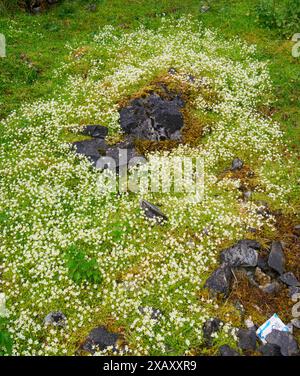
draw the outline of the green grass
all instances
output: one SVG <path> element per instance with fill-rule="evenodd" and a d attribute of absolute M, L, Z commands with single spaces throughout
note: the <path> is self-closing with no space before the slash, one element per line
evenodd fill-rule
<path fill-rule="evenodd" d="M 8 231 L 3 238 L 6 248 L 6 259 L 17 263 L 18 267 L 6 272 L 5 280 L 16 283 L 23 299 L 14 314 L 33 310 L 32 303 L 39 300 L 33 321 L 28 321 L 24 332 L 32 333 L 30 325 L 42 321 L 45 311 L 61 309 L 72 319 L 79 311 L 65 302 L 64 281 L 70 282 L 72 297 L 86 306 L 83 328 L 81 318 L 66 345 L 67 352 L 73 354 L 78 344 L 95 325 L 105 324 L 116 330 L 124 330 L 129 341 L 138 348 L 140 337 L 129 328 L 136 314 L 140 327 L 144 326 L 134 307 L 131 302 L 163 309 L 169 313 L 176 307 L 186 318 L 190 316 L 189 307 L 193 305 L 195 318 L 200 319 L 196 309 L 201 306 L 204 318 L 217 312 L 221 316 L 231 312 L 226 302 L 219 308 L 211 300 L 201 304 L 197 295 L 187 296 L 181 289 L 191 292 L 195 286 L 188 278 L 193 271 L 195 279 L 200 278 L 194 251 L 186 247 L 187 241 L 194 240 L 206 257 L 200 268 L 204 282 L 214 268 L 218 250 L 223 243 L 229 244 L 245 235 L 249 223 L 262 227 L 255 213 L 243 214 L 239 199 L 240 194 L 230 181 L 223 181 L 219 186 L 210 181 L 207 201 L 193 207 L 191 213 L 175 194 L 170 200 L 162 195 L 152 196 L 174 220 L 173 224 L 150 227 L 140 215 L 136 194 L 117 198 L 113 194 L 110 201 L 96 195 L 94 188 L 96 176 L 74 157 L 58 148 L 59 141 L 73 142 L 79 135 L 68 132 L 64 125 L 89 121 L 77 114 L 76 110 L 83 101 L 84 91 L 73 97 L 72 110 L 62 123 L 49 124 L 47 111 L 26 118 L 22 116 L 11 122 L 1 138 L 7 165 L 2 169 L 5 179 L 3 200 L 0 212 L 0 225 Z M 105 25 L 114 25 L 118 36 L 134 31 L 141 24 L 154 30 L 160 26 L 162 17 L 172 16 L 177 18 L 190 13 L 208 28 L 215 29 L 224 40 L 236 36 L 259 47 L 255 59 L 269 62 L 271 78 L 274 89 L 272 100 L 276 118 L 284 132 L 284 139 L 291 149 L 299 150 L 299 130 L 300 60 L 291 56 L 292 42 L 282 39 L 276 31 L 264 28 L 257 22 L 256 1 L 234 0 L 211 1 L 209 13 L 200 13 L 199 1 L 117 0 L 98 1 L 96 13 L 87 10 L 88 1 L 67 1 L 36 17 L 22 12 L 4 12 L 0 19 L 0 32 L 7 36 L 7 58 L 0 59 L 0 120 L 24 104 L 59 96 L 62 92 L 67 75 L 83 77 L 91 69 L 91 60 L 101 58 L 105 68 L 96 72 L 99 76 L 111 73 L 117 59 L 113 54 L 114 43 L 99 47 L 92 37 Z M 223 133 L 220 129 L 200 141 L 200 146 L 190 151 L 194 155 L 200 154 L 202 145 L 218 157 L 218 144 L 226 151 L 209 167 L 216 176 L 227 167 L 233 152 L 252 164 L 250 168 L 258 173 L 261 155 L 251 155 L 251 142 L 247 134 L 256 129 L 252 122 L 243 134 L 244 144 L 234 137 L 239 124 L 232 121 Z M 165 337 L 169 354 L 182 354 L 186 347 L 185 335 L 194 349 L 201 346 L 201 336 L 187 322 Z M 269 181 L 287 187 L 286 172 L 295 165 L 285 166 L 286 158 L 277 162 L 265 163 L 263 177 L 273 174 Z M 42 294 L 49 295 L 43 286 L 32 293 L 30 283 L 43 283 L 44 272 L 56 281 L 61 289 L 60 295 L 46 302 Z M 137 80 L 126 87 L 125 95 L 130 95 L 141 89 L 156 75 L 164 73 L 158 69 L 144 76 L 144 82 Z M 245 54 L 234 44 L 228 50 L 220 48 L 217 55 L 238 63 Z M 161 278 L 167 284 L 162 287 L 149 273 L 149 265 L 162 271 L 165 264 L 171 270 Z M 282 206 L 281 197 L 267 197 L 268 192 L 274 193 L 271 184 L 257 193 L 257 198 L 269 198 L 276 209 Z M 126 282 L 134 281 L 134 276 L 140 277 L 141 302 L 135 301 L 135 292 L 126 289 Z M 221 344 L 236 342 L 222 332 L 208 353 L 216 353 Z M 152 53 L 152 44 L 148 49 L 127 51 L 118 46 L 116 53 L 132 53 L 132 59 Z M 86 54 L 82 59 L 70 58 L 66 44 L 84 50 Z M 210 223 L 214 229 L 209 238 L 193 237 Z M 10 334 L 3 329 L 0 340 L 0 347 L 10 347 Z M 43 251 L 47 252 L 44 268 L 36 274 L 30 274 L 39 263 L 43 264 Z M 121 313 L 118 323 L 111 322 L 115 304 Z M 298 199 L 296 192 L 290 192 L 291 200 L 296 212 Z M 131 315 L 122 317 L 122 304 L 126 299 L 127 308 Z M 105 295 L 106 302 L 102 303 L 101 294 L 107 289 L 115 293 Z M 67 244 L 77 234 L 82 242 Z M 274 236 L 274 230 L 267 225 L 268 238 Z M 267 113 L 270 109 L 262 103 L 259 111 Z M 295 173 L 290 179 L 290 186 L 296 187 Z M 14 296 L 8 303 L 17 305 L 19 297 Z M 109 276 L 99 275 L 98 264 Z M 65 68 L 60 75 L 54 74 L 64 63 Z M 211 124 L 217 123 L 218 115 L 212 114 Z M 26 353 L 26 340 L 18 349 Z M 263 137 L 269 133 L 267 127 L 259 133 Z M 186 274 L 176 274 L 178 264 Z M 39 235 L 36 240 L 31 232 L 34 227 Z M 56 104 L 57 120 L 62 108 Z M 51 275 L 52 267 L 58 268 L 57 275 Z M 233 138 L 224 141 L 226 132 Z M 143 295 L 143 283 L 149 290 Z M 173 205 L 181 206 L 175 214 Z M 93 84 L 100 78 L 92 75 Z M 37 138 L 31 137 L 37 128 Z M 154 355 L 160 354 L 156 347 Z M 234 76 L 229 81 L 233 86 Z M 252 148 L 257 152 L 264 149 Z M 154 334 L 160 334 L 155 327 Z"/>
<path fill-rule="evenodd" d="M 256 6 L 260 1 L 235 0 L 212 2 L 210 11 L 204 14 L 199 11 L 199 1 L 189 0 L 160 1 L 156 0 L 142 1 L 127 1 L 125 6 L 123 0 L 101 1 L 97 2 L 97 12 L 90 12 L 87 7 L 88 1 L 65 1 L 60 5 L 53 8 L 44 14 L 33 16 L 22 12 L 10 14 L 4 14 L 0 19 L 0 32 L 7 36 L 7 58 L 0 59 L 0 120 L 19 107 L 21 103 L 34 101 L 41 98 L 49 97 L 64 81 L 53 78 L 53 71 L 61 65 L 67 58 L 66 43 L 76 44 L 81 43 L 105 24 L 111 24 L 125 30 L 134 29 L 140 21 L 148 27 L 156 27 L 162 14 L 174 14 L 181 15 L 185 13 L 195 14 L 208 27 L 221 28 L 224 37 L 238 36 L 245 40 L 258 46 L 261 59 L 268 59 L 270 63 L 271 76 L 274 84 L 277 101 L 274 105 L 276 110 L 275 119 L 280 121 L 293 148 L 299 148 L 300 142 L 299 121 L 300 117 L 299 108 L 297 101 L 300 96 L 300 59 L 292 57 L 291 52 L 293 43 L 282 38 L 273 30 L 269 30 L 259 25 L 257 18 Z M 28 66 L 27 60 L 33 63 L 33 67 Z M 25 54 L 27 59 L 20 57 Z"/>

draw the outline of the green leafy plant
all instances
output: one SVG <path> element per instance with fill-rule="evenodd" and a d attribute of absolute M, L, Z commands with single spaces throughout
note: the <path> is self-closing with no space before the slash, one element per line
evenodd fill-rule
<path fill-rule="evenodd" d="M 99 270 L 99 267 L 96 259 L 94 258 L 87 259 L 85 253 L 76 246 L 73 245 L 68 248 L 66 255 L 66 260 L 67 260 L 66 264 L 69 271 L 70 278 L 77 283 L 87 282 L 94 283 L 101 283 L 103 278 Z"/>
<path fill-rule="evenodd" d="M 285 0 L 281 1 L 271 0 L 261 0 L 256 8 L 259 23 L 263 26 L 268 28 L 277 30 L 281 35 L 287 37 L 291 37 L 295 33 L 299 31 L 300 17 L 300 0 Z"/>
<path fill-rule="evenodd" d="M 0 356 L 6 355 L 10 355 L 12 352 L 12 350 L 13 342 L 9 332 L 6 329 L 7 319 L 0 317 Z"/>

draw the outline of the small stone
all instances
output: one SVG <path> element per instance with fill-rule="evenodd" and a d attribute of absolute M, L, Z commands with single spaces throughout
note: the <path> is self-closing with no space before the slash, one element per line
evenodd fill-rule
<path fill-rule="evenodd" d="M 244 350 L 255 350 L 256 348 L 256 328 L 254 327 L 251 329 L 239 329 L 237 336 L 239 340 L 239 347 Z"/>
<path fill-rule="evenodd" d="M 82 346 L 82 349 L 88 352 L 93 353 L 98 350 L 103 350 L 111 345 L 114 349 L 119 338 L 119 335 L 114 333 L 109 332 L 106 328 L 102 326 L 94 329 L 90 332 L 86 340 Z"/>
<path fill-rule="evenodd" d="M 257 242 L 249 240 L 241 240 L 233 246 L 225 250 L 221 254 L 221 260 L 227 264 L 234 267 L 253 267 L 257 265 L 258 258 L 258 254 L 257 249 L 261 246 Z"/>
<path fill-rule="evenodd" d="M 268 263 L 266 258 L 260 255 L 258 257 L 258 261 L 257 265 L 261 270 L 265 272 L 270 270 L 269 269 Z"/>
<path fill-rule="evenodd" d="M 211 8 L 207 5 L 203 5 L 200 9 L 201 13 L 207 13 L 210 9 Z"/>
<path fill-rule="evenodd" d="M 236 171 L 242 169 L 244 163 L 243 162 L 243 161 L 238 158 L 236 158 L 232 161 L 231 170 L 232 171 Z"/>
<path fill-rule="evenodd" d="M 263 286 L 259 286 L 261 290 L 265 293 L 269 294 L 273 294 L 277 293 L 280 289 L 280 285 L 279 283 L 275 281 L 276 282 L 269 283 Z"/>
<path fill-rule="evenodd" d="M 63 327 L 66 325 L 66 321 L 67 321 L 66 317 L 62 312 L 58 311 L 55 311 L 50 313 L 45 317 L 44 322 L 44 323 L 46 326 L 51 325 L 59 327 Z"/>
<path fill-rule="evenodd" d="M 221 293 L 227 295 L 229 293 L 232 280 L 233 276 L 230 267 L 225 264 L 220 266 L 217 270 L 215 270 L 212 274 L 207 280 L 205 284 L 205 287 L 207 287 L 217 293 Z"/>
<path fill-rule="evenodd" d="M 293 319 L 292 318 L 291 323 L 295 328 L 300 329 L 300 319 Z"/>
<path fill-rule="evenodd" d="M 295 276 L 292 272 L 289 272 L 285 273 L 280 276 L 280 280 L 284 283 L 289 286 L 296 287 L 300 287 L 300 283 L 299 282 Z"/>
<path fill-rule="evenodd" d="M 177 72 L 175 68 L 170 68 L 168 71 L 169 74 L 171 75 L 175 75 Z"/>
<path fill-rule="evenodd" d="M 268 261 L 268 265 L 274 270 L 280 274 L 280 275 L 284 273 L 285 263 L 285 259 L 282 246 L 280 242 L 273 242 L 269 256 Z"/>
<path fill-rule="evenodd" d="M 290 288 L 289 286 L 289 295 L 291 298 L 295 295 L 300 294 L 300 288 L 298 287 L 291 286 Z"/>
<path fill-rule="evenodd" d="M 267 335 L 266 338 L 267 343 L 279 346 L 280 347 L 280 351 L 283 356 L 289 356 L 298 355 L 299 351 L 298 345 L 296 341 L 291 333 L 274 329 L 273 328 L 272 332 Z"/>
<path fill-rule="evenodd" d="M 168 220 L 167 216 L 163 213 L 161 211 L 158 207 L 152 204 L 145 200 L 141 200 L 140 205 L 144 212 L 147 217 L 152 219 L 165 220 L 165 221 Z"/>
<path fill-rule="evenodd" d="M 204 323 L 202 328 L 203 330 L 203 336 L 206 341 L 210 341 L 211 339 L 212 334 L 218 332 L 220 328 L 221 324 L 221 320 L 217 318 L 213 318 L 213 319 L 208 320 Z"/>
<path fill-rule="evenodd" d="M 237 351 L 233 349 L 228 345 L 224 345 L 220 347 L 219 350 L 221 356 L 240 356 L 240 355 Z"/>
<path fill-rule="evenodd" d="M 279 346 L 267 343 L 268 344 L 261 345 L 258 350 L 261 354 L 262 352 L 262 356 L 281 356 L 281 355 L 280 347 Z"/>
<path fill-rule="evenodd" d="M 92 137 L 104 139 L 107 136 L 108 132 L 108 128 L 104 126 L 98 125 L 89 125 L 85 127 L 82 132 L 85 135 L 87 135 Z"/>
<path fill-rule="evenodd" d="M 245 200 L 249 200 L 251 198 L 252 192 L 250 191 L 247 191 L 243 192 L 243 197 Z"/>

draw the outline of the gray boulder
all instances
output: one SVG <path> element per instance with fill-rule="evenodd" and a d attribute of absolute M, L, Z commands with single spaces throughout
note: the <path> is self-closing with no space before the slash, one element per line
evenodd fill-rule
<path fill-rule="evenodd" d="M 84 343 L 81 347 L 83 350 L 92 353 L 96 352 L 98 350 L 103 350 L 111 345 L 114 349 L 116 345 L 119 338 L 119 335 L 114 333 L 109 332 L 106 328 L 102 326 L 94 329 L 90 332 L 85 342 Z"/>
<path fill-rule="evenodd" d="M 211 290 L 216 293 L 221 293 L 227 295 L 229 293 L 233 276 L 231 270 L 229 266 L 225 264 L 222 264 L 218 269 L 214 271 L 210 277 L 206 280 L 205 286 Z"/>
<path fill-rule="evenodd" d="M 300 283 L 292 272 L 289 272 L 285 273 L 280 276 L 280 280 L 284 283 L 289 286 L 296 287 L 300 287 Z"/>
<path fill-rule="evenodd" d="M 237 351 L 233 349 L 228 345 L 224 345 L 219 348 L 220 357 L 221 356 L 240 356 L 240 355 Z"/>
<path fill-rule="evenodd" d="M 279 348 L 279 346 L 267 343 L 268 344 L 261 345 L 258 349 L 258 350 L 262 355 L 263 356 L 281 356 L 280 346 Z"/>
<path fill-rule="evenodd" d="M 258 260 L 258 254 L 257 250 L 261 247 L 256 241 L 248 240 L 241 240 L 233 246 L 225 250 L 221 254 L 221 260 L 225 263 L 233 267 L 256 267 Z"/>
<path fill-rule="evenodd" d="M 270 294 L 274 294 L 280 291 L 281 286 L 280 285 L 277 281 L 273 281 L 275 282 L 268 283 L 262 286 L 259 286 L 261 290 L 265 293 Z"/>
<path fill-rule="evenodd" d="M 238 333 L 237 334 L 239 345 L 239 347 L 243 350 L 255 350 L 256 348 L 256 329 L 257 328 L 253 327 L 249 329 L 239 329 Z"/>
<path fill-rule="evenodd" d="M 266 339 L 267 343 L 271 344 L 276 345 L 280 348 L 280 351 L 283 356 L 292 356 L 297 355 L 299 354 L 299 350 L 298 345 L 295 339 L 291 333 L 277 330 L 273 329 L 266 337 Z"/>
<path fill-rule="evenodd" d="M 152 94 L 147 97 L 133 100 L 128 106 L 121 109 L 120 112 L 120 122 L 122 130 L 126 133 L 135 137 L 135 138 L 144 140 L 161 141 L 171 139 L 180 139 L 180 131 L 184 125 L 184 121 L 183 116 L 180 110 L 184 104 L 180 97 L 176 96 L 171 97 L 169 100 L 161 98 L 158 94 Z"/>
<path fill-rule="evenodd" d="M 283 248 L 280 242 L 276 241 L 278 242 L 273 242 L 269 256 L 268 261 L 268 265 L 274 270 L 280 274 L 280 275 L 284 273 L 285 265 L 285 259 L 283 251 Z"/>
<path fill-rule="evenodd" d="M 80 141 L 73 143 L 73 145 L 77 154 L 85 155 L 87 157 L 99 158 L 100 156 L 105 155 L 107 147 L 104 140 L 102 139 L 95 139 L 97 138 L 90 140 L 86 140 Z"/>

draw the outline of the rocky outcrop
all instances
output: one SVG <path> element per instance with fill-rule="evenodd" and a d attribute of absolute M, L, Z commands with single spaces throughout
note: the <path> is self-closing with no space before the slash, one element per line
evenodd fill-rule
<path fill-rule="evenodd" d="M 156 94 L 151 94 L 145 98 L 141 98 L 132 100 L 127 107 L 122 108 L 120 111 L 120 124 L 122 129 L 126 134 L 134 136 L 136 139 L 156 141 L 171 140 L 180 140 L 181 136 L 181 132 L 180 132 L 184 125 L 184 121 L 182 113 L 180 111 L 184 104 L 181 98 L 178 95 L 171 99 L 164 99 Z"/>

